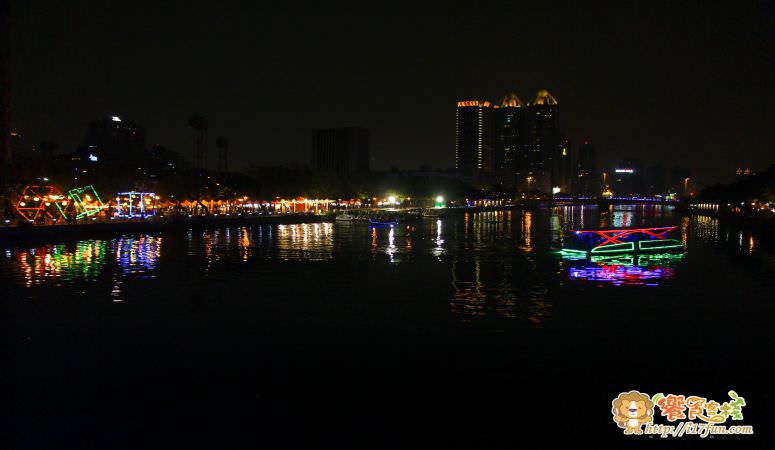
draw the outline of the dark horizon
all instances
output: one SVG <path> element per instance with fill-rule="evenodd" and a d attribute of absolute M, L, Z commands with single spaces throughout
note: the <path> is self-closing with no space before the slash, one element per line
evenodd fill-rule
<path fill-rule="evenodd" d="M 772 162 L 774 88 L 769 79 L 775 67 L 771 54 L 775 33 L 767 27 L 775 18 L 775 8 L 765 1 L 727 7 L 699 3 L 654 5 L 626 4 L 556 10 L 550 7 L 498 5 L 428 11 L 367 11 L 344 8 L 299 13 L 281 8 L 189 1 L 184 9 L 141 2 L 127 6 L 90 1 L 71 4 L 60 2 L 16 3 L 11 19 L 11 126 L 23 135 L 25 148 L 47 139 L 58 142 L 63 153 L 81 144 L 89 121 L 116 114 L 146 126 L 148 146 L 159 143 L 191 159 L 191 133 L 186 121 L 193 112 L 209 116 L 211 162 L 217 135 L 231 139 L 231 168 L 310 162 L 311 129 L 358 125 L 370 129 L 374 169 L 432 167 L 449 168 L 454 166 L 455 105 L 459 100 L 482 99 L 496 102 L 512 91 L 525 102 L 532 101 L 538 89 L 547 89 L 559 102 L 562 128 L 567 132 L 575 151 L 584 139 L 596 143 L 602 166 L 626 157 L 640 158 L 647 165 L 686 166 L 701 184 L 730 181 L 737 167 L 762 170 Z"/>

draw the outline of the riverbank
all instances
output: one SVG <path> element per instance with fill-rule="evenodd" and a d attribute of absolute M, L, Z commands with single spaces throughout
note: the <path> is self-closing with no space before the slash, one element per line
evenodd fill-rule
<path fill-rule="evenodd" d="M 71 224 L 6 227 L 0 227 L 0 241 L 7 240 L 46 238 L 65 236 L 77 236 L 82 237 L 109 234 L 136 233 L 143 233 L 184 229 L 200 229 L 242 226 L 311 223 L 316 223 L 333 220 L 333 216 L 326 216 L 307 214 L 287 214 L 283 215 L 216 216 L 202 217 L 157 217 L 140 220 L 99 222 L 80 224 Z"/>
<path fill-rule="evenodd" d="M 708 210 L 691 209 L 686 211 L 680 211 L 688 215 L 696 215 L 714 218 L 738 225 L 737 226 L 770 232 L 775 232 L 775 219 L 770 215 L 753 215 L 742 213 L 733 213 Z"/>

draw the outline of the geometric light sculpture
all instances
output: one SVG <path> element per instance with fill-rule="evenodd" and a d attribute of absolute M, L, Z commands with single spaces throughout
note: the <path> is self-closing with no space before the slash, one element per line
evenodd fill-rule
<path fill-rule="evenodd" d="M 18 213 L 30 223 L 35 223 L 39 221 L 45 222 L 50 221 L 55 222 L 64 216 L 62 211 L 70 201 L 55 187 L 50 185 L 43 186 L 33 185 L 27 185 L 14 206 Z"/>
<path fill-rule="evenodd" d="M 639 253 L 673 251 L 683 248 L 683 243 L 674 239 L 669 239 L 665 236 L 670 232 L 676 230 L 676 226 L 669 227 L 633 228 L 599 230 L 571 230 L 577 237 L 593 244 L 589 251 L 590 255 L 621 253 Z M 576 249 L 563 249 L 564 253 L 575 256 L 586 252 L 586 250 Z"/>
<path fill-rule="evenodd" d="M 117 204 L 117 211 L 116 215 L 122 217 L 143 217 L 156 215 L 156 197 L 155 193 L 130 191 L 117 194 L 116 200 Z"/>
<path fill-rule="evenodd" d="M 92 185 L 86 186 L 72 189 L 68 192 L 68 196 L 73 202 L 74 211 L 76 219 L 87 217 L 98 214 L 109 206 L 103 203 Z"/>

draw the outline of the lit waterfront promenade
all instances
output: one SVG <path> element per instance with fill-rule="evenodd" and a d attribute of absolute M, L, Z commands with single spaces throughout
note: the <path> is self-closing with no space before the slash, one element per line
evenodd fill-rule
<path fill-rule="evenodd" d="M 86 236 L 121 233 L 139 233 L 193 228 L 199 229 L 241 226 L 326 222 L 334 219 L 336 214 L 344 212 L 365 213 L 388 211 L 403 213 L 424 209 L 414 206 L 402 207 L 395 206 L 364 207 L 335 209 L 316 214 L 311 212 L 283 213 L 235 213 L 200 215 L 184 215 L 180 214 L 108 219 L 102 216 L 73 223 L 60 222 L 53 224 L 28 224 L 17 221 L 0 226 L 0 240 L 61 236 Z M 513 209 L 513 208 L 526 209 L 544 205 L 602 205 L 636 203 L 665 204 L 676 204 L 672 201 L 649 199 L 629 199 L 625 198 L 607 199 L 534 198 L 514 200 L 507 202 L 478 202 L 465 206 L 455 206 L 440 208 L 446 215 L 451 215 L 483 211 Z"/>
<path fill-rule="evenodd" d="M 149 217 L 142 219 L 99 221 L 77 224 L 33 225 L 11 226 L 0 227 L 0 240 L 7 239 L 12 239 L 79 235 L 77 236 L 123 233 L 139 233 L 194 228 L 198 229 L 240 226 L 304 223 L 320 222 L 325 221 L 328 216 L 309 214 L 278 214 L 276 215 L 222 215 L 183 217 L 179 216 L 163 217 Z"/>

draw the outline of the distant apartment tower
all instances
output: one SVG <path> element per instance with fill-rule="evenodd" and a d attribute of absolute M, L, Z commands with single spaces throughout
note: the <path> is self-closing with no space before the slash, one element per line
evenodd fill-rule
<path fill-rule="evenodd" d="M 645 183 L 645 174 L 640 160 L 633 158 L 624 158 L 611 171 L 609 181 L 615 195 L 620 196 L 643 195 L 646 191 L 644 187 Z"/>
<path fill-rule="evenodd" d="M 547 192 L 560 184 L 563 173 L 563 164 L 565 160 L 562 156 L 564 147 L 567 156 L 567 150 L 564 146 L 563 136 L 560 130 L 559 107 L 557 100 L 546 90 L 540 90 L 534 101 L 527 106 L 527 146 L 528 153 L 527 160 L 531 177 L 537 185 L 533 188 Z"/>
<path fill-rule="evenodd" d="M 599 176 L 597 166 L 597 161 L 596 150 L 591 141 L 584 141 L 578 148 L 578 154 L 573 175 L 573 191 L 577 194 L 590 196 L 599 194 L 601 190 L 599 184 Z"/>
<path fill-rule="evenodd" d="M 497 181 L 507 187 L 514 187 L 521 172 L 526 169 L 527 144 L 526 135 L 525 108 L 523 103 L 514 93 L 508 93 L 502 100 L 500 106 L 494 106 L 493 113 L 494 144 L 493 161 Z"/>
<path fill-rule="evenodd" d="M 146 152 L 145 141 L 145 131 L 143 126 L 131 121 L 125 120 L 118 116 L 110 116 L 90 123 L 84 141 L 84 145 L 90 154 L 97 157 L 102 161 L 119 161 L 124 162 L 143 158 Z"/>
<path fill-rule="evenodd" d="M 350 127 L 345 128 L 317 129 L 312 131 L 312 165 L 313 169 L 330 173 L 345 175 L 370 172 L 369 132 L 366 128 Z"/>
<path fill-rule="evenodd" d="M 4 1 L 0 1 L 0 155 L 2 163 L 6 165 L 11 164 L 13 155 L 10 132 L 10 104 L 9 106 L 10 95 L 8 66 L 9 60 L 9 53 L 8 16 L 9 2 Z"/>
<path fill-rule="evenodd" d="M 218 171 L 223 172 L 228 172 L 229 145 L 229 139 L 225 137 L 217 137 L 215 141 L 218 155 Z"/>
<path fill-rule="evenodd" d="M 578 152 L 578 156 L 575 176 L 584 178 L 593 176 L 597 174 L 597 161 L 596 150 L 592 142 L 588 141 L 584 141 L 579 147 Z"/>
<path fill-rule="evenodd" d="M 493 109 L 489 101 L 477 100 L 457 102 L 456 123 L 455 167 L 462 175 L 471 175 L 479 173 L 491 173 L 494 167 L 493 154 Z"/>
<path fill-rule="evenodd" d="M 188 123 L 192 130 L 193 134 L 193 164 L 196 169 L 208 169 L 208 132 L 209 122 L 207 116 L 197 115 L 193 115 L 188 118 Z"/>
<path fill-rule="evenodd" d="M 669 189 L 674 193 L 684 194 L 687 189 L 688 181 L 691 176 L 691 170 L 684 167 L 680 167 L 676 166 L 671 168 L 669 176 Z"/>
<path fill-rule="evenodd" d="M 663 195 L 667 193 L 667 172 L 664 166 L 658 164 L 649 167 L 645 169 L 645 182 L 646 184 L 645 193 L 649 195 Z"/>

